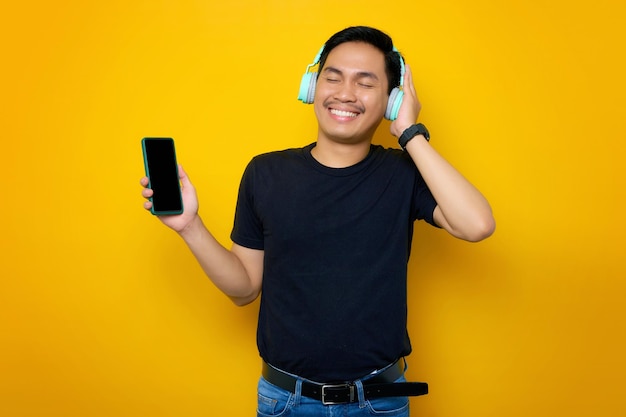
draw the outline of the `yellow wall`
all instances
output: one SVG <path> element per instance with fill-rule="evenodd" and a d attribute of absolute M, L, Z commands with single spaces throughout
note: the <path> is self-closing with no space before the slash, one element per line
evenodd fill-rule
<path fill-rule="evenodd" d="M 490 198 L 499 224 L 495 236 L 480 244 L 463 243 L 422 224 L 418 225 L 411 266 L 410 330 L 414 345 L 409 378 L 430 382 L 431 394 L 411 401 L 415 415 L 436 417 L 535 416 L 626 416 L 623 392 L 626 387 L 624 279 L 624 164 L 626 132 L 625 5 L 617 0 L 587 2 L 520 0 L 506 2 L 445 0 L 395 2 L 267 1 L 116 0 L 92 2 L 74 0 L 57 2 L 4 2 L 0 15 L 2 127 L 0 286 L 0 416 L 160 416 L 253 415 L 259 364 L 255 343 L 256 305 L 236 309 L 206 280 L 179 238 L 142 209 L 138 179 L 144 174 L 139 139 L 151 135 L 173 136 L 177 142 L 179 159 L 195 182 L 201 198 L 201 214 L 220 241 L 228 245 L 238 181 L 247 161 L 259 152 L 306 144 L 314 140 L 316 125 L 312 108 L 295 101 L 301 74 L 329 34 L 352 24 L 374 25 L 388 32 L 412 65 L 423 106 L 422 118 L 432 131 L 432 143 Z M 393 147 L 386 122 L 377 134 L 377 142 Z"/>

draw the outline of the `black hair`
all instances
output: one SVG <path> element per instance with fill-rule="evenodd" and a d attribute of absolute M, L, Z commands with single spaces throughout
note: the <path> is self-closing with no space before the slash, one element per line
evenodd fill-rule
<path fill-rule="evenodd" d="M 334 48 L 343 43 L 348 42 L 362 42 L 367 43 L 377 48 L 384 54 L 386 75 L 389 81 L 388 93 L 391 93 L 392 89 L 400 85 L 401 77 L 401 56 L 394 48 L 392 39 L 385 33 L 375 28 L 364 26 L 353 26 L 342 30 L 331 36 L 325 44 L 320 57 L 318 75 L 319 76 L 329 54 Z"/>

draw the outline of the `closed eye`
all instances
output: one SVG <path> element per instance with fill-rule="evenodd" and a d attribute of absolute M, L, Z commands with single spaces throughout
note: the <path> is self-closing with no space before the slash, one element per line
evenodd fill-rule
<path fill-rule="evenodd" d="M 338 69 L 331 67 L 329 67 L 324 69 L 323 75 L 325 80 L 330 83 L 338 83 L 341 81 L 342 77 L 342 73 Z"/>

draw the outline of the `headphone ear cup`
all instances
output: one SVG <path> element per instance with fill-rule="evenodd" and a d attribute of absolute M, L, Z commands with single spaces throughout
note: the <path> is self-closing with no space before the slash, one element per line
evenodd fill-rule
<path fill-rule="evenodd" d="M 308 72 L 303 75 L 301 82 L 298 96 L 298 100 L 299 100 L 306 104 L 310 104 L 313 103 L 314 99 L 317 77 L 317 73 L 313 72 Z"/>
<path fill-rule="evenodd" d="M 389 96 L 387 107 L 385 113 L 385 118 L 392 121 L 398 117 L 399 110 L 403 100 L 404 92 L 400 90 L 400 89 L 396 87 L 391 92 Z"/>

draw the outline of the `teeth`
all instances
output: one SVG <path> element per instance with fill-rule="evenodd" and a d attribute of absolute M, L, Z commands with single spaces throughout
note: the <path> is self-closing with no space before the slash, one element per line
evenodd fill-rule
<path fill-rule="evenodd" d="M 359 114 L 353 112 L 331 109 L 331 113 L 338 116 L 343 117 L 355 117 Z"/>

